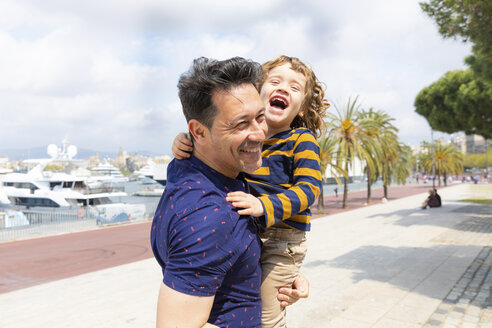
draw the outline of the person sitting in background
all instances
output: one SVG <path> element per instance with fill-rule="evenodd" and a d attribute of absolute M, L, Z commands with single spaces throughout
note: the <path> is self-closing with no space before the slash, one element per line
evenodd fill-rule
<path fill-rule="evenodd" d="M 434 188 L 434 193 L 437 200 L 437 206 L 435 207 L 441 207 L 442 204 L 440 195 L 437 193 L 437 189 Z"/>
<path fill-rule="evenodd" d="M 429 191 L 429 195 L 422 205 L 422 209 L 426 209 L 428 207 L 440 207 L 441 205 L 440 197 L 436 197 L 436 194 L 435 189 L 430 189 Z"/>

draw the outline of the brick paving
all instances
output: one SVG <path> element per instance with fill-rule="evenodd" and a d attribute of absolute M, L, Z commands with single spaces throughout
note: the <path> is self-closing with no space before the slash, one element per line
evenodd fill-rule
<path fill-rule="evenodd" d="M 492 328 L 492 246 L 488 245 L 483 248 L 432 315 L 426 323 L 424 328 Z M 455 225 L 456 231 L 460 231 L 459 238 L 452 238 L 459 236 L 445 236 L 448 238 L 441 238 L 441 241 L 460 243 L 465 243 L 467 239 L 472 238 L 480 244 L 481 240 L 477 234 L 488 235 L 492 232 L 492 206 L 466 206 L 455 211 L 455 212 L 468 213 L 471 219 Z"/>
<path fill-rule="evenodd" d="M 479 328 L 492 327 L 492 297 L 491 293 L 492 283 L 492 248 L 486 245 L 455 285 L 427 322 L 424 328 L 463 328 L 474 327 Z"/>

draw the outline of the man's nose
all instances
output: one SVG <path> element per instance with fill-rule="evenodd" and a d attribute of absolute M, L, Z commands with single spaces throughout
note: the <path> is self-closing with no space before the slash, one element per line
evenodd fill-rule
<path fill-rule="evenodd" d="M 266 126 L 266 121 L 260 122 L 255 121 L 251 126 L 251 130 L 248 137 L 249 140 L 258 142 L 262 142 L 266 139 L 265 132 L 267 127 Z"/>

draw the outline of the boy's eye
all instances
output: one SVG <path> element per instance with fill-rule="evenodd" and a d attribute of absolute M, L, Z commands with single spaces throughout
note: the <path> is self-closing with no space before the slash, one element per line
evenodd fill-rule
<path fill-rule="evenodd" d="M 298 92 L 302 91 L 302 89 L 300 85 L 296 84 L 292 85 L 291 88 L 295 91 L 300 91 Z"/>

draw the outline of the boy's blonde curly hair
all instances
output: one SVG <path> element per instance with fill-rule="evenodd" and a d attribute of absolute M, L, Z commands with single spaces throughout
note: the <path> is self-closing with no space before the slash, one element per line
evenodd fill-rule
<path fill-rule="evenodd" d="M 262 65 L 264 74 L 263 78 L 258 86 L 258 90 L 261 90 L 261 88 L 268 77 L 269 72 L 274 68 L 286 64 L 290 64 L 293 70 L 302 74 L 306 77 L 305 95 L 299 114 L 296 116 L 291 124 L 291 128 L 297 128 L 304 127 L 310 130 L 315 134 L 317 138 L 321 137 L 325 132 L 326 126 L 323 120 L 330 105 L 325 98 L 324 86 L 323 83 L 318 80 L 312 69 L 297 58 L 283 55 L 267 62 Z"/>

